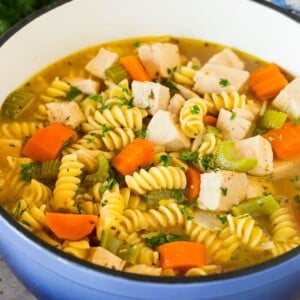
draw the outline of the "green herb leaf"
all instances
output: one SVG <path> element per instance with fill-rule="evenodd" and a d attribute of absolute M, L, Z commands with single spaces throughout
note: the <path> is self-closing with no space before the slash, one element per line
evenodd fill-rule
<path fill-rule="evenodd" d="M 166 80 L 166 81 L 162 83 L 163 85 L 167 87 L 172 91 L 179 91 L 175 84 L 171 81 L 170 80 Z"/>
<path fill-rule="evenodd" d="M 190 214 L 188 209 L 186 205 L 182 205 L 180 208 L 181 213 L 188 219 L 186 220 L 192 220 L 193 218 Z"/>
<path fill-rule="evenodd" d="M 200 111 L 200 107 L 199 106 L 195 104 L 196 105 L 194 105 L 190 108 L 190 112 L 193 114 L 198 114 Z"/>
<path fill-rule="evenodd" d="M 230 118 L 230 120 L 234 120 L 236 117 L 236 112 L 232 112 Z"/>
<path fill-rule="evenodd" d="M 65 142 L 62 148 L 62 151 L 68 149 L 66 148 L 70 147 L 70 144 L 71 146 L 73 142 L 73 138 L 71 138 Z"/>
<path fill-rule="evenodd" d="M 226 215 L 224 216 L 217 215 L 217 217 L 223 225 L 224 224 L 227 222 L 228 222 L 228 220 Z"/>
<path fill-rule="evenodd" d="M 136 138 L 140 138 L 145 139 L 146 137 L 147 131 L 145 130 L 138 130 L 136 131 L 135 132 L 135 136 Z"/>
<path fill-rule="evenodd" d="M 294 201 L 298 203 L 300 203 L 300 195 L 298 194 L 294 196 Z"/>
<path fill-rule="evenodd" d="M 186 150 L 184 150 L 180 152 L 180 159 L 185 162 L 188 163 L 194 163 L 198 162 L 199 158 L 198 153 L 192 151 Z"/>
<path fill-rule="evenodd" d="M 30 182 L 34 177 L 37 173 L 40 167 L 40 163 L 38 162 L 33 162 L 31 163 L 25 164 L 21 164 L 20 167 L 21 168 L 20 173 L 21 173 L 20 180 L 28 182 Z"/>
<path fill-rule="evenodd" d="M 77 96 L 82 93 L 81 92 L 78 88 L 77 88 L 73 86 L 72 85 L 66 95 L 66 97 L 68 100 L 72 100 Z"/>
<path fill-rule="evenodd" d="M 201 166 L 205 169 L 203 170 L 213 170 L 214 168 L 214 158 L 213 154 L 209 154 L 211 155 L 204 156 L 200 158 L 200 162 Z"/>
<path fill-rule="evenodd" d="M 227 190 L 228 192 L 227 188 L 221 187 L 220 188 L 220 189 L 222 193 L 222 195 L 226 196 L 227 194 Z"/>
<path fill-rule="evenodd" d="M 135 41 L 133 44 L 134 47 L 139 47 L 140 46 L 140 42 L 139 41 Z"/>
<path fill-rule="evenodd" d="M 219 85 L 222 87 L 226 87 L 230 85 L 230 83 L 228 79 L 225 79 L 221 78 L 219 82 Z"/>
<path fill-rule="evenodd" d="M 115 184 L 117 184 L 117 180 L 114 178 L 110 178 L 112 179 L 109 179 L 107 183 L 101 187 L 101 193 L 103 194 L 105 191 L 110 190 L 114 187 Z"/>
<path fill-rule="evenodd" d="M 171 234 L 173 233 L 168 234 L 163 232 L 160 232 L 160 233 L 150 238 L 145 238 L 145 244 L 149 247 L 155 250 L 157 247 L 163 244 L 176 241 L 189 240 L 189 236 L 185 235 Z"/>
<path fill-rule="evenodd" d="M 100 95 L 91 95 L 87 98 L 89 98 L 95 101 L 96 102 L 98 102 L 102 104 L 103 102 L 103 97 Z"/>
<path fill-rule="evenodd" d="M 102 131 L 100 135 L 101 137 L 105 137 L 106 133 L 110 131 L 111 130 L 113 129 L 105 124 L 102 126 Z"/>
<path fill-rule="evenodd" d="M 158 160 L 164 164 L 162 165 L 166 167 L 169 166 L 172 159 L 172 156 L 168 155 L 161 155 L 160 160 Z"/>

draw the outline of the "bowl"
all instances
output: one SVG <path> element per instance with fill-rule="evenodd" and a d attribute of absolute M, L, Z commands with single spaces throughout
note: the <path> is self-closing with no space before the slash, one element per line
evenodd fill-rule
<path fill-rule="evenodd" d="M 300 76 L 300 44 L 296 41 L 300 34 L 299 18 L 287 13 L 264 1 L 237 0 L 186 0 L 153 0 L 148 2 L 136 0 L 125 1 L 119 0 L 75 0 L 71 1 L 61 1 L 27 18 L 0 38 L 0 83 L 1 81 L 0 100 L 4 98 L 28 78 L 44 67 L 69 54 L 88 47 L 110 41 L 133 37 L 171 35 L 169 36 L 194 38 L 214 42 L 235 48 L 269 61 L 274 61 L 295 76 Z M 300 251 L 299 247 L 281 256 L 266 262 L 239 270 L 226 273 L 194 278 L 159 278 L 132 274 L 106 269 L 72 257 L 47 245 L 29 233 L 0 208 L 0 253 L 19 280 L 39 299 L 163 299 L 295 299 L 300 296 Z"/>

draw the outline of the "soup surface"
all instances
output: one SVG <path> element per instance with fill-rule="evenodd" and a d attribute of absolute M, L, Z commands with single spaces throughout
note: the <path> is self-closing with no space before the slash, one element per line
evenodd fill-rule
<path fill-rule="evenodd" d="M 1 109 L 0 130 L 0 203 L 17 222 L 50 245 L 79 258 L 106 267 L 134 273 L 158 276 L 200 276 L 228 271 L 259 263 L 283 254 L 300 245 L 299 225 L 300 219 L 300 103 L 299 94 L 300 80 L 286 73 L 275 64 L 266 62 L 237 50 L 203 41 L 166 37 L 151 37 L 112 42 L 81 51 L 51 65 L 35 75 L 5 99 Z"/>

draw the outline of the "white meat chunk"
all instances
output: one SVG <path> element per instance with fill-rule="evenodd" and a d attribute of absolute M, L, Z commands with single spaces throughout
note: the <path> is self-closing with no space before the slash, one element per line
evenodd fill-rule
<path fill-rule="evenodd" d="M 100 247 L 91 247 L 89 253 L 88 260 L 93 263 L 98 265 L 117 270 L 123 270 L 126 262 L 120 258 L 104 248 Z"/>
<path fill-rule="evenodd" d="M 159 110 L 154 115 L 149 123 L 147 130 L 147 139 L 158 145 L 164 145 L 167 151 L 179 151 L 184 149 L 188 149 L 190 146 L 190 140 L 182 132 L 179 127 L 174 121 L 171 113 L 167 111 Z"/>
<path fill-rule="evenodd" d="M 208 61 L 208 63 L 216 64 L 226 66 L 232 68 L 243 70 L 245 65 L 243 61 L 239 59 L 239 58 L 231 49 L 227 48 L 225 48 L 225 49 L 212 56 Z"/>
<path fill-rule="evenodd" d="M 103 79 L 105 78 L 105 70 L 110 67 L 117 62 L 119 57 L 116 53 L 109 51 L 104 48 L 101 48 L 95 57 L 91 60 L 88 63 L 85 67 L 86 70 L 95 76 L 100 78 Z"/>
<path fill-rule="evenodd" d="M 272 173 L 273 169 L 273 154 L 272 147 L 269 141 L 259 135 L 252 137 L 235 142 L 237 154 L 240 158 L 248 158 L 248 157 L 257 159 L 257 165 L 246 173 L 256 176 L 264 176 Z"/>
<path fill-rule="evenodd" d="M 85 118 L 79 107 L 77 103 L 73 101 L 69 101 L 71 102 L 54 102 L 48 103 L 46 104 L 49 123 L 61 123 L 73 129 L 79 126 L 79 125 L 85 121 Z"/>
<path fill-rule="evenodd" d="M 220 129 L 222 132 L 224 140 L 231 140 L 235 141 L 244 139 L 247 135 L 252 127 L 252 123 L 254 119 L 252 113 L 247 110 L 243 109 L 235 109 L 231 112 L 227 110 L 222 108 L 219 113 L 217 121 L 216 127 Z"/>
<path fill-rule="evenodd" d="M 93 95 L 98 94 L 100 87 L 100 83 L 96 81 L 91 79 L 79 78 L 66 78 L 66 80 L 70 85 L 75 87 L 79 89 L 82 93 L 89 95 Z"/>
<path fill-rule="evenodd" d="M 300 78 L 296 78 L 288 84 L 286 86 L 275 98 L 272 104 L 277 109 L 286 113 L 290 119 L 299 119 L 300 117 Z"/>
<path fill-rule="evenodd" d="M 154 276 L 160 276 L 161 274 L 162 269 L 157 267 L 148 266 L 143 264 L 140 264 L 136 265 L 128 266 L 125 270 L 126 272 L 138 274 Z"/>
<path fill-rule="evenodd" d="M 285 178 L 292 178 L 292 177 L 300 175 L 300 171 L 299 173 L 300 167 L 300 160 L 298 157 L 298 159 L 287 161 L 274 160 L 273 167 L 273 171 L 271 175 L 272 179 L 275 180 L 279 180 Z"/>
<path fill-rule="evenodd" d="M 185 102 L 185 98 L 181 95 L 179 94 L 175 94 L 170 100 L 167 110 L 171 112 L 174 115 L 179 116 L 180 111 L 182 107 Z"/>
<path fill-rule="evenodd" d="M 221 65 L 210 63 L 206 63 L 201 70 L 197 71 L 194 77 L 194 81 L 195 83 L 193 89 L 197 92 L 201 94 L 208 93 L 214 93 L 229 92 L 238 91 L 244 85 L 247 80 L 249 76 L 249 72 Z"/>
<path fill-rule="evenodd" d="M 150 77 L 152 78 L 159 74 L 163 77 L 167 78 L 171 76 L 171 71 L 176 67 L 181 66 L 181 61 L 178 46 L 174 44 L 168 43 L 155 43 L 151 45 L 143 45 L 138 48 L 138 56 Z"/>
<path fill-rule="evenodd" d="M 229 211 L 233 206 L 238 204 L 246 198 L 247 188 L 247 176 L 245 173 L 241 173 L 230 171 L 226 171 L 222 170 L 217 172 L 205 173 L 201 174 L 200 194 L 198 198 L 198 206 L 203 208 L 204 207 L 212 211 Z"/>
<path fill-rule="evenodd" d="M 133 105 L 137 107 L 146 109 L 153 115 L 156 111 L 161 110 L 167 110 L 170 98 L 170 93 L 168 88 L 158 83 L 151 82 L 147 82 L 133 81 L 132 83 L 132 87 Z"/>

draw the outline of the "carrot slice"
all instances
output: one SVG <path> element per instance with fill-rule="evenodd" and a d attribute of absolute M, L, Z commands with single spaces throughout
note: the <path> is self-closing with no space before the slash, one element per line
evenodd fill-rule
<path fill-rule="evenodd" d="M 249 81 L 249 85 L 252 90 L 259 99 L 269 99 L 277 95 L 288 83 L 287 79 L 285 77 L 281 72 L 277 65 L 273 63 L 271 63 L 255 70 L 250 73 Z"/>
<path fill-rule="evenodd" d="M 217 122 L 217 118 L 213 116 L 209 115 L 205 115 L 203 118 L 203 123 L 207 125 L 210 125 L 215 126 Z"/>
<path fill-rule="evenodd" d="M 273 151 L 278 159 L 283 160 L 290 160 L 295 158 L 300 157 L 300 124 L 296 125 L 289 121 L 282 128 L 278 129 L 273 129 L 262 135 L 265 138 L 271 143 Z"/>
<path fill-rule="evenodd" d="M 131 175 L 141 167 L 152 164 L 154 160 L 154 145 L 152 142 L 139 138 L 137 138 L 126 147 L 113 159 L 112 164 L 117 171 L 123 175 Z"/>
<path fill-rule="evenodd" d="M 195 242 L 185 241 L 176 241 L 161 245 L 157 249 L 160 255 L 160 264 L 163 269 L 167 269 L 184 270 L 194 267 L 201 267 L 207 263 L 207 259 L 205 246 L 201 244 Z"/>
<path fill-rule="evenodd" d="M 129 56 L 122 57 L 120 60 L 120 62 L 126 69 L 130 75 L 133 80 L 142 81 L 151 81 L 151 79 L 150 77 L 143 66 L 138 57 L 133 55 L 129 55 Z"/>
<path fill-rule="evenodd" d="M 96 225 L 98 220 L 98 216 L 94 215 L 86 214 L 72 214 L 56 213 L 52 213 L 48 212 L 45 216 L 46 222 L 48 226 L 53 232 L 59 238 L 73 241 L 82 239 L 88 235 L 92 232 Z"/>
<path fill-rule="evenodd" d="M 200 190 L 200 184 L 201 180 L 200 176 L 201 172 L 195 168 L 190 166 L 189 166 L 185 173 L 186 174 L 187 182 L 187 198 L 190 200 L 194 200 L 199 196 Z"/>
<path fill-rule="evenodd" d="M 66 142 L 72 138 L 76 138 L 76 132 L 69 128 L 59 123 L 54 123 L 37 131 L 27 142 L 24 147 L 22 151 L 22 155 L 32 158 L 33 160 L 42 161 L 55 160 L 59 155 L 61 150 Z"/>

